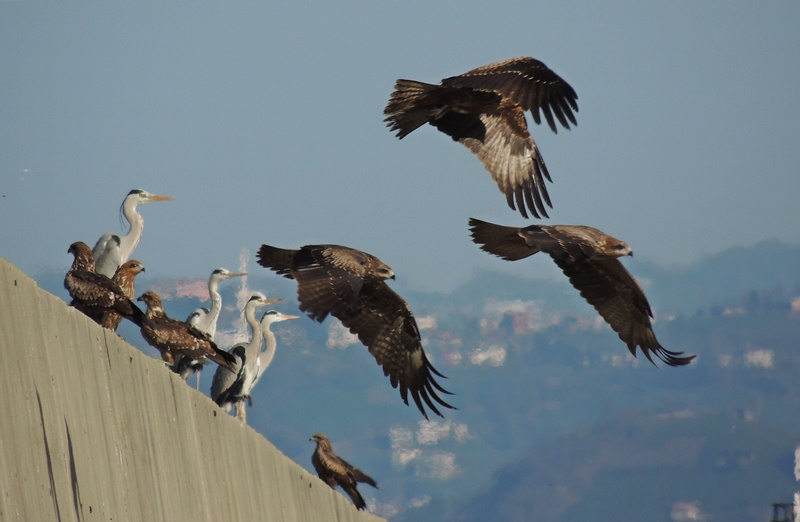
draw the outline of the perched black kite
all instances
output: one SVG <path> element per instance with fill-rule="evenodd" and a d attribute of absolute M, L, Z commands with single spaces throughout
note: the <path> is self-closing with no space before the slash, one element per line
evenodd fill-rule
<path fill-rule="evenodd" d="M 550 255 L 585 300 L 592 305 L 619 336 L 635 357 L 637 345 L 652 363 L 651 352 L 668 365 L 673 366 L 688 365 L 695 356 L 682 357 L 683 352 L 668 351 L 658 343 L 651 325 L 652 311 L 643 291 L 618 258 L 622 256 L 632 255 L 632 251 L 627 244 L 592 227 L 576 225 L 530 226 L 523 228 L 501 226 L 471 218 L 469 222 L 473 241 L 485 251 L 509 261 L 521 259 L 542 251 Z"/>
<path fill-rule="evenodd" d="M 536 124 L 541 124 L 541 112 L 553 132 L 557 133 L 556 120 L 566 129 L 577 124 L 573 111 L 578 112 L 577 95 L 571 86 L 543 63 L 531 57 L 518 57 L 486 65 L 457 76 L 444 79 L 439 86 L 411 80 L 399 79 L 384 112 L 389 127 L 401 139 L 425 123 L 429 123 L 465 146 L 478 157 L 507 198 L 508 205 L 527 218 L 526 205 L 534 217 L 548 216 L 544 204 L 553 208 L 543 178 L 552 181 L 542 156 L 529 132 L 524 112 L 529 110 Z"/>
<path fill-rule="evenodd" d="M 122 264 L 116 272 L 112 280 L 119 285 L 126 297 L 131 300 L 135 297 L 135 277 L 140 273 L 145 271 L 144 265 L 140 262 L 136 260 L 129 260 Z M 112 311 L 104 314 L 101 324 L 106 328 L 115 331 L 121 322 L 122 317 L 119 313 Z"/>
<path fill-rule="evenodd" d="M 73 262 L 65 277 L 64 285 L 72 299 L 71 305 L 102 325 L 104 315 L 113 312 L 131 320 L 138 326 L 142 325 L 144 318 L 144 314 L 125 294 L 118 284 L 106 276 L 95 271 L 95 264 L 92 250 L 84 242 L 74 242 L 67 251 L 75 256 Z"/>
<path fill-rule="evenodd" d="M 231 371 L 236 371 L 235 367 L 237 360 L 230 354 L 218 348 L 208 335 L 185 322 L 169 318 L 165 313 L 161 299 L 154 291 L 147 291 L 137 299 L 147 304 L 146 318 L 141 328 L 142 337 L 152 346 L 158 349 L 164 361 L 172 366 L 176 355 L 198 359 L 208 358 L 223 367 Z"/>
<path fill-rule="evenodd" d="M 334 489 L 338 485 L 345 491 L 359 510 L 366 509 L 366 503 L 356 487 L 359 482 L 368 484 L 375 488 L 379 488 L 376 481 L 333 453 L 331 444 L 327 436 L 318 432 L 309 439 L 316 442 L 317 446 L 312 456 L 312 463 L 320 479 Z"/>
<path fill-rule="evenodd" d="M 392 386 L 399 389 L 403 401 L 408 404 L 408 391 L 423 415 L 428 418 L 422 401 L 437 415 L 442 416 L 434 403 L 453 409 L 437 393 L 451 394 L 436 382 L 433 374 L 443 377 L 428 360 L 421 344 L 420 333 L 411 310 L 406 302 L 385 283 L 386 279 L 394 279 L 394 272 L 376 257 L 352 248 L 334 245 L 307 245 L 298 250 L 290 250 L 262 245 L 257 255 L 259 264 L 297 282 L 299 306 L 311 319 L 321 322 L 330 314 L 339 319 L 369 350 L 390 380 Z"/>

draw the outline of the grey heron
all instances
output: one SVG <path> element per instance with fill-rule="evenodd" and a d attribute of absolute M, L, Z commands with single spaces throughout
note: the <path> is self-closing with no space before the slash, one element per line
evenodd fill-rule
<path fill-rule="evenodd" d="M 128 260 L 141 239 L 144 221 L 142 217 L 136 210 L 139 205 L 155 201 L 165 201 L 175 199 L 171 197 L 152 194 L 140 189 L 134 189 L 128 193 L 121 206 L 121 213 L 128 222 L 130 227 L 128 233 L 124 235 L 113 232 L 109 232 L 100 237 L 95 245 L 93 250 L 95 258 L 97 272 L 111 278 L 122 264 Z M 116 238 L 117 246 L 108 243 Z"/>
<path fill-rule="evenodd" d="M 261 325 L 255 315 L 257 309 L 282 300 L 278 299 L 267 299 L 262 293 L 256 293 L 249 299 L 244 308 L 245 318 L 251 330 L 250 342 L 238 344 L 231 348 L 231 353 L 238 348 L 244 347 L 244 356 L 238 359 L 242 364 L 240 371 L 236 373 L 222 371 L 218 368 L 214 375 L 211 388 L 211 398 L 226 411 L 230 411 L 231 406 L 235 404 L 237 417 L 246 423 L 246 412 L 244 403 L 249 397 L 249 389 L 245 389 L 246 385 L 251 382 L 256 371 L 258 358 L 262 343 L 262 334 Z"/>
<path fill-rule="evenodd" d="M 216 268 L 210 275 L 208 283 L 208 289 L 211 301 L 211 309 L 203 307 L 195 309 L 188 317 L 186 322 L 209 335 L 214 340 L 216 335 L 217 323 L 222 307 L 222 299 L 218 289 L 220 283 L 232 278 L 246 276 L 246 272 L 232 272 L 224 268 Z M 188 380 L 194 373 L 196 377 L 196 388 L 199 389 L 201 375 L 203 363 L 195 359 L 178 356 L 175 361 L 175 370 L 184 380 Z"/>

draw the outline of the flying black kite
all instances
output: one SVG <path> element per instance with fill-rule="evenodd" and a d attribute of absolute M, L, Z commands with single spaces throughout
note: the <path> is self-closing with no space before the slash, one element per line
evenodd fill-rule
<path fill-rule="evenodd" d="M 543 63 L 531 57 L 518 57 L 486 65 L 444 80 L 438 85 L 403 79 L 397 80 L 394 91 L 384 111 L 389 128 L 401 139 L 425 123 L 429 123 L 476 154 L 506 197 L 509 206 L 527 217 L 526 205 L 534 217 L 548 216 L 544 204 L 553 208 L 543 178 L 552 181 L 542 156 L 529 132 L 524 112 L 530 111 L 535 123 L 540 125 L 542 113 L 553 133 L 557 132 L 556 119 L 566 129 L 577 124 L 573 111 L 578 112 L 577 95 L 571 86 Z"/>
<path fill-rule="evenodd" d="M 683 352 L 669 351 L 659 344 L 652 329 L 651 320 L 653 313 L 642 289 L 620 261 L 618 257 L 632 255 L 632 251 L 627 244 L 592 227 L 576 225 L 530 226 L 523 228 L 501 226 L 471 218 L 469 222 L 473 241 L 483 250 L 509 261 L 518 260 L 542 251 L 548 254 L 557 264 L 586 301 L 593 306 L 625 343 L 632 354 L 636 357 L 636 346 L 640 347 L 645 356 L 652 362 L 651 352 L 669 366 L 680 366 L 689 364 L 695 355 L 682 357 Z"/>
<path fill-rule="evenodd" d="M 321 322 L 330 314 L 339 319 L 369 350 L 390 380 L 392 386 L 399 389 L 403 401 L 408 404 L 408 391 L 419 409 L 427 419 L 423 402 L 437 415 L 442 416 L 434 402 L 447 408 L 453 408 L 436 393 L 452 394 L 435 382 L 434 375 L 443 377 L 428 360 L 421 344 L 420 333 L 411 310 L 407 303 L 386 284 L 386 279 L 394 279 L 394 272 L 375 256 L 351 248 L 334 245 L 307 245 L 298 250 L 290 250 L 262 245 L 257 255 L 259 264 L 297 282 L 299 306 L 311 319 Z"/>

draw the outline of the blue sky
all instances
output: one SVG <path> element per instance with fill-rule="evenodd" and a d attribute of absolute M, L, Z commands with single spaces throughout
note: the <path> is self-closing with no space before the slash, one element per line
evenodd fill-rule
<path fill-rule="evenodd" d="M 289 248 L 312 243 L 339 243 L 371 252 L 393 267 L 402 285 L 421 290 L 450 290 L 479 267 L 527 273 L 552 270 L 551 263 L 505 263 L 482 252 L 468 240 L 467 219 L 471 216 L 508 225 L 536 223 L 513 212 L 473 154 L 429 126 L 399 141 L 384 127 L 382 111 L 397 77 L 433 82 L 497 60 L 527 54 L 543 61 L 574 86 L 579 96 L 578 127 L 555 135 L 542 126 L 531 128 L 555 182 L 548 187 L 555 206 L 547 223 L 590 224 L 629 242 L 638 258 L 676 266 L 731 247 L 777 238 L 793 244 L 800 241 L 797 204 L 800 186 L 795 157 L 800 135 L 800 106 L 797 102 L 800 4 L 793 2 L 554 3 L 551 7 L 530 2 L 468 2 L 360 2 L 206 3 L 0 2 L 0 221 L 0 254 L 33 276 L 39 269 L 66 269 L 72 259 L 65 251 L 77 239 L 92 244 L 104 231 L 119 230 L 118 208 L 128 190 L 138 188 L 175 197 L 175 201 L 144 206 L 145 232 L 136 254 L 152 277 L 206 277 L 214 267 L 236 268 L 242 247 L 254 254 L 261 242 Z"/>

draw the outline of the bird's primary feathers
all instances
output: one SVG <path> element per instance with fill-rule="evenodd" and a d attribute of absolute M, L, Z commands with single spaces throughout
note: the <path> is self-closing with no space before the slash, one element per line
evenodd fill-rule
<path fill-rule="evenodd" d="M 571 86 L 542 62 L 531 57 L 518 57 L 482 66 L 460 75 L 444 79 L 439 86 L 411 80 L 399 79 L 384 112 L 387 124 L 401 139 L 425 123 L 429 123 L 476 154 L 506 197 L 508 205 L 528 218 L 526 207 L 534 217 L 548 216 L 545 206 L 552 207 L 544 180 L 552 181 L 540 151 L 529 132 L 524 112 L 530 111 L 535 123 L 540 124 L 543 115 L 552 131 L 557 132 L 556 120 L 566 129 L 577 124 L 574 113 L 578 111 L 577 95 Z"/>
<path fill-rule="evenodd" d="M 91 318 L 99 324 L 103 325 L 103 316 L 108 313 L 113 312 L 131 320 L 138 326 L 142 325 L 144 318 L 144 314 L 125 294 L 118 284 L 104 275 L 95 272 L 95 265 L 92 251 L 84 242 L 74 242 L 67 252 L 74 254 L 74 260 L 64 279 L 64 285 L 72 298 L 71 305 Z"/>
<path fill-rule="evenodd" d="M 390 380 L 392 386 L 399 389 L 403 400 L 407 405 L 409 391 L 419 411 L 427 418 L 424 404 L 437 415 L 442 416 L 435 403 L 446 408 L 453 408 L 436 393 L 452 394 L 437 384 L 434 375 L 444 377 L 429 362 L 423 349 L 419 329 L 408 304 L 386 284 L 385 279 L 394 279 L 393 271 L 376 257 L 361 251 L 337 245 L 307 245 L 298 250 L 288 250 L 262 244 L 257 256 L 259 264 L 297 282 L 299 306 L 312 319 L 321 322 L 330 314 L 339 319 L 369 350 Z"/>
<path fill-rule="evenodd" d="M 146 318 L 141 327 L 141 334 L 147 342 L 159 350 L 163 360 L 172 365 L 176 354 L 197 359 L 206 357 L 229 370 L 234 371 L 235 358 L 228 353 L 219 349 L 213 341 L 205 334 L 187 323 L 169 318 L 164 311 L 161 298 L 154 291 L 147 291 L 137 299 L 147 304 Z"/>
<path fill-rule="evenodd" d="M 652 328 L 651 320 L 653 313 L 642 289 L 620 261 L 619 257 L 633 254 L 628 245 L 592 227 L 576 225 L 532 226 L 521 228 L 502 226 L 471 218 L 469 222 L 473 241 L 483 250 L 506 260 L 518 260 L 542 251 L 548 254 L 557 264 L 586 301 L 591 304 L 618 335 L 635 357 L 637 345 L 652 363 L 651 352 L 669 366 L 688 365 L 695 356 L 682 356 L 683 352 L 675 352 L 665 349 L 657 340 Z"/>
<path fill-rule="evenodd" d="M 332 446 L 327 436 L 318 432 L 309 439 L 317 444 L 312 457 L 312 463 L 320 479 L 334 489 L 338 485 L 346 492 L 353 502 L 357 509 L 362 510 L 366 508 L 366 503 L 357 489 L 357 483 L 365 483 L 377 489 L 378 485 L 375 480 L 333 453 Z"/>

